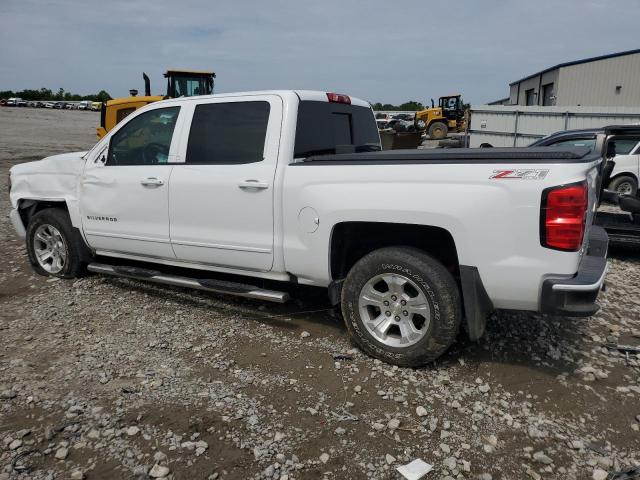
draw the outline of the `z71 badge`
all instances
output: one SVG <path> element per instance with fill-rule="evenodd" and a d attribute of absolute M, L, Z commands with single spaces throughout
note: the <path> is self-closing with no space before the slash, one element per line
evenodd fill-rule
<path fill-rule="evenodd" d="M 509 179 L 532 180 L 541 180 L 545 178 L 549 171 L 549 169 L 517 169 L 515 170 L 494 170 L 492 175 L 488 178 L 493 179 Z"/>

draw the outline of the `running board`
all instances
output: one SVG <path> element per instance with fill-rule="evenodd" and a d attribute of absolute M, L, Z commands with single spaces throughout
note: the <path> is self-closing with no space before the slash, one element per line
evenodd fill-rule
<path fill-rule="evenodd" d="M 89 271 L 102 274 L 148 281 L 160 284 L 183 287 L 217 293 L 237 296 L 280 303 L 285 303 L 289 298 L 288 293 L 271 290 L 262 289 L 258 287 L 246 284 L 213 279 L 199 279 L 165 274 L 159 271 L 137 267 L 125 266 L 117 266 L 98 263 L 91 263 L 86 267 Z"/>

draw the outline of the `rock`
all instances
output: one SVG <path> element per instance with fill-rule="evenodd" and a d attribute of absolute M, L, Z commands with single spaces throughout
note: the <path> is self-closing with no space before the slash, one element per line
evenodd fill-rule
<path fill-rule="evenodd" d="M 418 406 L 416 409 L 416 413 L 419 417 L 423 417 L 427 415 L 428 415 L 428 411 L 422 406 Z"/>
<path fill-rule="evenodd" d="M 23 441 L 18 439 L 14 439 L 8 446 L 10 450 L 15 450 L 19 448 L 23 445 Z"/>
<path fill-rule="evenodd" d="M 252 415 L 248 418 L 247 423 L 248 421 L 249 425 L 257 425 L 259 422 L 259 420 L 257 416 L 256 415 Z"/>
<path fill-rule="evenodd" d="M 478 476 L 478 480 L 493 480 L 493 478 L 491 474 L 487 473 L 483 473 Z"/>
<path fill-rule="evenodd" d="M 95 429 L 92 429 L 87 433 L 87 437 L 91 439 L 96 440 L 100 438 L 100 434 L 99 430 Z"/>
<path fill-rule="evenodd" d="M 126 431 L 127 435 L 132 436 L 133 436 L 137 435 L 140 431 L 140 429 L 136 426 L 130 426 Z"/>
<path fill-rule="evenodd" d="M 68 454 L 68 449 L 64 447 L 62 447 L 57 450 L 56 449 L 55 458 L 56 458 L 60 460 L 63 460 L 67 458 Z"/>
<path fill-rule="evenodd" d="M 483 384 L 478 387 L 478 388 L 481 393 L 485 393 L 489 392 L 490 388 L 491 387 L 487 384 Z"/>
<path fill-rule="evenodd" d="M 330 458 L 329 454 L 325 453 L 322 453 L 319 457 L 320 461 L 324 464 L 326 464 Z"/>
<path fill-rule="evenodd" d="M 571 449 L 580 450 L 585 449 L 583 441 L 579 440 L 574 440 L 570 442 L 569 441 L 569 446 Z"/>
<path fill-rule="evenodd" d="M 21 439 L 27 436 L 31 433 L 31 430 L 29 429 L 23 429 L 16 432 L 16 438 Z"/>
<path fill-rule="evenodd" d="M 156 451 L 154 455 L 154 459 L 157 463 L 165 461 L 167 459 L 167 455 L 160 451 Z"/>
<path fill-rule="evenodd" d="M 73 480 L 83 480 L 85 477 L 84 473 L 80 470 L 74 470 L 70 475 L 70 479 Z"/>
<path fill-rule="evenodd" d="M 303 338 L 308 338 L 310 335 L 310 333 L 306 331 L 302 331 L 304 332 L 301 332 L 300 337 Z"/>
<path fill-rule="evenodd" d="M 390 465 L 396 462 L 396 458 L 389 454 L 386 454 L 385 456 L 385 460 L 388 465 Z"/>
<path fill-rule="evenodd" d="M 395 430 L 395 429 L 399 428 L 400 424 L 400 420 L 394 418 L 394 419 L 389 420 L 389 421 L 387 424 L 387 428 L 391 430 Z"/>
<path fill-rule="evenodd" d="M 449 454 L 451 451 L 451 449 L 449 445 L 442 443 L 439 446 L 442 451 L 446 454 Z"/>
<path fill-rule="evenodd" d="M 376 422 L 372 424 L 372 428 L 377 431 L 381 431 L 384 430 L 385 426 L 383 424 Z"/>
<path fill-rule="evenodd" d="M 456 458 L 452 457 L 447 457 L 443 462 L 445 466 L 446 467 L 451 471 L 455 469 L 457 466 L 457 462 Z"/>
<path fill-rule="evenodd" d="M 346 430 L 345 429 L 341 427 L 337 427 L 334 432 L 336 435 L 341 436 L 345 434 L 346 432 Z"/>
<path fill-rule="evenodd" d="M 155 464 L 149 473 L 149 476 L 153 478 L 164 478 L 168 476 L 170 472 L 170 470 L 168 467 Z"/>
<path fill-rule="evenodd" d="M 362 391 L 362 387 L 360 385 L 356 385 L 354 388 L 354 390 L 356 393 L 360 393 Z"/>
<path fill-rule="evenodd" d="M 608 473 L 600 468 L 596 468 L 593 472 L 592 477 L 593 480 L 606 480 L 608 477 Z"/>
<path fill-rule="evenodd" d="M 0 399 L 4 400 L 8 400 L 13 399 L 17 396 L 16 392 L 12 390 L 4 390 L 0 392 Z"/>
<path fill-rule="evenodd" d="M 276 432 L 274 436 L 274 442 L 279 442 L 283 440 L 286 436 L 284 433 L 280 432 Z"/>
<path fill-rule="evenodd" d="M 541 463 L 547 465 L 552 464 L 553 460 L 549 457 L 542 451 L 538 451 L 533 454 L 533 460 L 539 463 Z"/>

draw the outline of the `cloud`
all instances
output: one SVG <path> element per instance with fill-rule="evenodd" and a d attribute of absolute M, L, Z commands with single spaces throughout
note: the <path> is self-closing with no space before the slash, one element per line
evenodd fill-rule
<path fill-rule="evenodd" d="M 217 92 L 280 88 L 301 88 L 344 92 L 373 101 L 398 103 L 410 99 L 422 101 L 452 92 L 462 92 L 467 100 L 478 104 L 508 95 L 508 82 L 560 62 L 635 48 L 640 5 L 636 0 L 620 0 L 612 13 L 609 2 L 597 0 L 536 1 L 498 0 L 443 2 L 412 1 L 398 2 L 373 0 L 366 2 L 327 0 L 321 1 L 219 1 L 117 0 L 108 2 L 59 0 L 51 3 L 32 0 L 2 0 L 0 11 L 3 24 L 0 34 L 0 90 L 45 87 L 88 93 L 104 89 L 115 95 L 126 95 L 130 88 L 142 89 L 142 70 L 151 76 L 153 93 L 161 93 L 164 87 L 162 72 L 169 67 L 212 69 L 217 72 Z"/>

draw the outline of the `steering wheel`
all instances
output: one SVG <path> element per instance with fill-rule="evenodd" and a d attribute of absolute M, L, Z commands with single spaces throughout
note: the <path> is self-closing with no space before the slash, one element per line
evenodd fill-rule
<path fill-rule="evenodd" d="M 166 145 L 159 143 L 156 142 L 145 145 L 142 151 L 143 163 L 146 164 L 159 164 L 157 157 L 158 154 L 168 155 L 168 149 Z"/>

